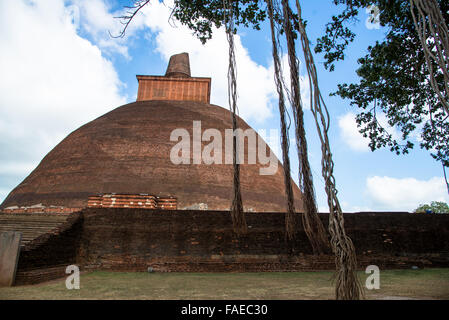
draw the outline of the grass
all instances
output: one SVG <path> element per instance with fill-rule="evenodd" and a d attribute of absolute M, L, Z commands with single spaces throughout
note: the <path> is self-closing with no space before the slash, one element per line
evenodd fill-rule
<path fill-rule="evenodd" d="M 65 278 L 37 285 L 0 288 L 0 300 L 13 299 L 159 299 L 165 300 L 180 299 L 218 299 L 222 300 L 233 299 L 292 299 L 296 300 L 321 299 L 334 299 L 334 290 L 331 272 L 299 272 L 277 273 L 133 273 L 103 272 L 98 271 L 81 274 L 80 280 L 81 288 L 77 290 L 67 290 L 65 286 Z M 366 299 L 449 299 L 449 269 L 425 269 L 423 270 L 396 270 L 380 271 L 380 290 L 365 290 Z M 364 285 L 367 275 L 361 271 L 359 275 Z"/>

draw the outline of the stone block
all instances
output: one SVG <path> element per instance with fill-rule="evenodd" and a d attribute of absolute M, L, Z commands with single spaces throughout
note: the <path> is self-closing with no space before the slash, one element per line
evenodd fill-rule
<path fill-rule="evenodd" d="M 20 251 L 20 245 L 22 236 L 22 232 L 9 231 L 0 233 L 0 287 L 5 286 L 12 286 L 14 283 L 17 267 Z"/>

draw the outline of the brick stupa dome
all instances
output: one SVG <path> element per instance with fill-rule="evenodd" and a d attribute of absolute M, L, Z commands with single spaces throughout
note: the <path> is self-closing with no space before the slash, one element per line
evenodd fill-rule
<path fill-rule="evenodd" d="M 176 165 L 170 161 L 170 150 L 178 142 L 170 140 L 171 132 L 177 128 L 184 128 L 192 134 L 192 121 L 201 121 L 202 130 L 213 128 L 217 129 L 225 136 L 225 129 L 232 128 L 230 110 L 209 104 L 210 90 L 210 78 L 191 78 L 187 53 L 172 57 L 166 76 L 138 76 L 139 88 L 137 101 L 117 108 L 75 130 L 46 155 L 34 171 L 10 193 L 1 205 L 1 209 L 16 206 L 29 206 L 40 204 L 47 206 L 62 206 L 68 208 L 86 208 L 88 196 L 107 193 L 142 194 L 176 197 L 178 209 L 189 209 L 228 210 L 230 206 L 232 187 L 232 164 L 207 164 Z M 245 210 L 256 211 L 285 211 L 286 203 L 282 165 L 279 163 L 277 171 L 274 175 L 259 175 L 259 168 L 266 167 L 258 164 L 241 164 L 241 182 L 242 194 Z M 301 210 L 300 192 L 297 186 L 293 184 L 296 200 L 296 209 Z M 243 120 L 239 118 L 239 126 L 243 129 L 250 128 Z"/>

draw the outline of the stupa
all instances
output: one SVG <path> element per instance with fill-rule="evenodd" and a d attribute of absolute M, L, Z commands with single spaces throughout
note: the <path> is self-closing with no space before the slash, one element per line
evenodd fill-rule
<path fill-rule="evenodd" d="M 194 135 L 194 122 L 200 122 L 203 130 L 214 129 L 224 135 L 231 127 L 231 115 L 228 109 L 210 104 L 211 78 L 191 77 L 188 55 L 184 53 L 171 57 L 165 76 L 137 76 L 139 83 L 137 101 L 117 108 L 75 130 L 46 155 L 34 171 L 7 196 L 0 208 L 0 253 L 7 253 L 0 256 L 0 286 L 31 284 L 67 276 L 67 266 L 76 265 L 85 271 L 96 270 L 176 272 L 243 272 L 335 270 L 335 255 L 312 255 L 312 249 L 302 226 L 301 192 L 294 183 L 296 232 L 293 241 L 285 241 L 285 200 L 283 169 L 276 157 L 277 171 L 263 176 L 260 171 L 264 164 L 241 164 L 241 184 L 243 203 L 247 213 L 248 234 L 242 235 L 235 234 L 229 208 L 231 203 L 233 164 L 217 164 L 195 163 L 194 151 L 182 158 L 190 164 L 172 162 L 171 154 L 178 141 L 170 138 L 175 129 L 187 130 L 190 137 Z M 449 215 L 384 213 L 345 214 L 345 229 L 356 247 L 360 267 L 375 265 L 380 268 L 445 267 L 449 266 Z M 244 130 L 251 128 L 240 118 L 238 126 Z M 323 224 L 327 224 L 329 214 L 320 214 Z"/>
<path fill-rule="evenodd" d="M 174 129 L 183 128 L 193 135 L 192 123 L 199 120 L 203 131 L 210 128 L 219 130 L 225 137 L 225 130 L 232 128 L 230 110 L 210 104 L 211 78 L 191 77 L 188 53 L 181 53 L 171 57 L 165 76 L 137 76 L 138 88 L 137 101 L 119 107 L 84 125 L 70 134 L 48 153 L 34 170 L 7 197 L 1 205 L 0 209 L 12 211 L 27 208 L 56 208 L 52 211 L 75 211 L 87 206 L 89 197 L 106 194 L 147 195 L 172 199 L 176 199 L 178 209 L 228 210 L 231 202 L 233 164 L 193 164 L 174 164 L 170 159 L 171 150 L 177 142 L 169 139 Z M 259 169 L 264 166 L 258 162 L 254 164 L 241 164 L 241 187 L 245 210 L 259 212 L 285 211 L 286 203 L 282 165 L 278 162 L 277 171 L 272 175 L 261 175 Z M 301 196 L 299 188 L 294 184 L 297 210 L 301 210 Z M 250 128 L 246 122 L 239 117 L 239 127 L 245 130 Z"/>

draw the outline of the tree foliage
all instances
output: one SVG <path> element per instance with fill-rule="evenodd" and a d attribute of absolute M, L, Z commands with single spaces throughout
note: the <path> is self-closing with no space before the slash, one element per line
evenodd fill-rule
<path fill-rule="evenodd" d="M 422 204 L 413 212 L 418 213 L 449 213 L 449 206 L 447 203 L 435 201 L 432 201 L 430 205 L 428 204 Z"/>
<path fill-rule="evenodd" d="M 410 1 L 398 0 L 333 0 L 335 5 L 345 5 L 341 13 L 333 17 L 331 22 L 326 25 L 325 35 L 317 40 L 316 53 L 324 53 L 325 67 L 331 71 L 335 69 L 336 62 L 345 58 L 345 51 L 357 35 L 350 29 L 361 10 L 373 5 L 378 6 L 380 25 L 387 28 L 386 39 L 368 47 L 368 54 L 358 60 L 359 66 L 357 74 L 360 78 L 359 83 L 339 84 L 338 89 L 334 94 L 350 100 L 351 104 L 360 108 L 356 120 L 361 133 L 370 139 L 369 145 L 372 151 L 385 147 L 398 154 L 409 152 L 414 146 L 411 138 L 417 133 L 420 137 L 420 147 L 430 151 L 433 158 L 442 162 L 444 166 L 449 167 L 449 147 L 447 141 L 449 134 L 449 123 L 441 105 L 429 82 L 429 77 L 422 46 L 419 40 L 410 11 Z M 445 21 L 449 23 L 449 1 L 439 0 L 440 7 Z M 385 115 L 389 125 L 402 133 L 400 138 L 395 137 L 384 123 L 380 123 L 379 118 L 381 114 Z M 443 77 L 438 73 L 437 82 L 442 86 Z"/>
<path fill-rule="evenodd" d="M 336 5 L 342 5 L 342 11 L 327 24 L 324 36 L 318 39 L 315 52 L 324 54 L 326 68 L 333 72 L 337 62 L 345 58 L 345 51 L 356 36 L 352 28 L 361 10 L 373 5 L 378 7 L 380 24 L 388 29 L 385 39 L 368 47 L 368 54 L 358 60 L 360 66 L 356 72 L 360 78 L 360 82 L 351 84 L 343 83 L 338 85 L 338 89 L 334 94 L 350 100 L 351 104 L 360 108 L 356 120 L 361 133 L 370 139 L 369 145 L 372 151 L 385 147 L 398 154 L 407 153 L 414 147 L 413 137 L 419 136 L 420 147 L 430 151 L 433 158 L 449 167 L 449 147 L 447 140 L 449 133 L 449 121 L 430 85 L 423 50 L 418 38 L 410 12 L 410 2 L 402 0 L 331 0 Z M 224 21 L 222 0 L 175 0 L 172 16 L 183 24 L 189 27 L 198 38 L 204 43 L 212 37 L 213 28 L 223 26 Z M 251 27 L 259 31 L 262 22 L 267 19 L 266 4 L 264 0 L 238 0 L 231 3 L 236 26 Z M 445 21 L 449 22 L 449 1 L 439 0 Z M 293 25 L 297 31 L 297 16 L 292 14 Z M 398 130 L 402 136 L 396 137 L 389 126 Z M 379 120 L 383 114 L 388 121 L 388 126 Z M 279 22 L 282 18 L 282 13 L 275 13 L 275 17 Z M 437 81 L 443 81 L 442 75 Z"/>
<path fill-rule="evenodd" d="M 203 44 L 212 38 L 213 28 L 218 28 L 226 23 L 223 13 L 223 0 L 213 0 L 209 1 L 201 0 L 175 0 L 175 4 L 171 14 L 175 19 L 188 27 Z M 237 0 L 231 2 L 232 13 L 236 27 L 240 26 L 252 28 L 259 31 L 263 22 L 268 19 L 266 1 L 262 0 Z M 282 12 L 278 11 L 274 7 L 274 18 L 281 34 L 284 34 L 283 25 L 283 16 Z M 297 31 L 299 27 L 298 22 L 298 13 L 290 12 L 290 16 L 295 39 L 298 37 Z M 232 32 L 237 33 L 236 28 Z M 306 21 L 303 22 L 306 26 Z"/>
<path fill-rule="evenodd" d="M 213 27 L 218 28 L 224 24 L 223 0 L 213 0 L 209 1 L 203 0 L 175 0 L 175 5 L 171 15 L 184 25 L 188 26 L 201 41 L 203 44 L 208 40 L 212 38 Z M 240 0 L 231 2 L 232 14 L 235 20 L 234 22 L 236 26 L 241 25 L 247 27 L 251 27 L 257 30 L 260 30 L 260 23 L 266 19 L 266 7 L 264 1 L 256 0 Z"/>

